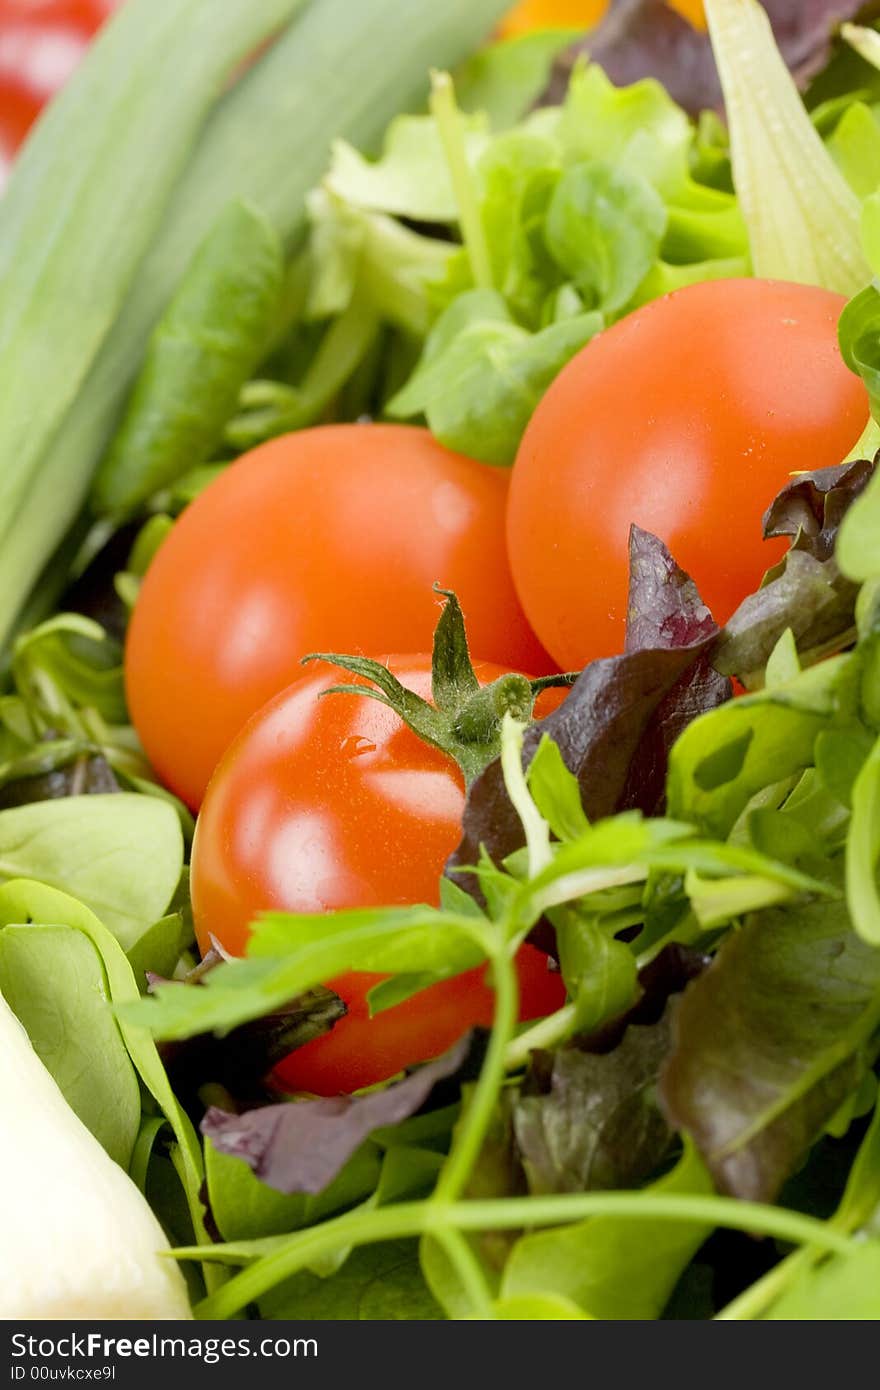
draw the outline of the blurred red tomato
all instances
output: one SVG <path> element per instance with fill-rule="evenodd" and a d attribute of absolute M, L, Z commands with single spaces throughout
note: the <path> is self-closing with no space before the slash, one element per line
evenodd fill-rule
<path fill-rule="evenodd" d="M 63 85 L 83 56 L 93 35 L 121 0 L 0 0 L 0 188 L 3 183 L 15 153 L 43 107 Z"/>

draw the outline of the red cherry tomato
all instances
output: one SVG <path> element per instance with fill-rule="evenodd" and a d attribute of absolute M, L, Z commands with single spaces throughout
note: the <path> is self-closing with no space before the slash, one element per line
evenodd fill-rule
<path fill-rule="evenodd" d="M 820 288 L 754 279 L 701 283 L 651 303 L 598 336 L 568 364 L 541 401 L 524 436 L 513 471 L 508 514 L 508 546 L 517 589 L 534 630 L 563 669 L 622 650 L 628 593 L 628 533 L 631 522 L 660 536 L 694 580 L 718 622 L 724 622 L 787 548 L 784 541 L 761 541 L 762 512 L 795 471 L 839 464 L 859 437 L 869 415 L 865 387 L 844 365 L 837 346 L 837 322 L 845 300 Z"/>
<path fill-rule="evenodd" d="M 320 693 L 350 675 L 326 667 L 295 682 L 254 716 L 225 753 L 210 783 L 198 821 L 192 857 L 191 886 L 197 936 L 204 951 L 213 939 L 233 955 L 243 953 L 253 918 L 267 908 L 311 913 L 365 906 L 437 901 L 439 875 L 460 837 L 464 792 L 461 775 L 452 760 L 411 733 L 391 709 L 364 696 Z M 411 1064 L 442 1053 L 470 1026 L 492 1022 L 493 996 L 482 967 L 439 984 L 370 1020 L 365 995 L 380 976 L 349 973 L 331 982 L 350 1010 L 331 1032 L 292 1053 L 277 1073 L 287 1088 L 325 1094 L 350 1091 L 384 1079 Z M 542 953 L 527 945 L 518 954 L 523 1019 L 538 1017 L 561 1007 L 565 996 L 563 982 Z M 430 660 L 426 657 L 399 657 L 389 662 L 403 684 L 426 698 L 430 695 Z M 482 684 L 495 679 L 505 669 L 478 662 L 475 669 Z"/>
<path fill-rule="evenodd" d="M 279 438 L 237 461 L 188 508 L 161 547 L 146 576 L 130 626 L 126 657 L 126 685 L 132 719 L 161 779 L 195 807 L 220 756 L 249 716 L 300 674 L 299 660 L 309 652 L 429 651 L 440 608 L 434 582 L 459 594 L 474 656 L 540 675 L 554 668 L 527 625 L 515 593 L 506 558 L 504 524 L 509 475 L 441 448 L 425 429 L 361 424 L 321 427 Z"/>
<path fill-rule="evenodd" d="M 64 84 L 82 58 L 93 36 L 117 5 L 120 0 L 0 0 L 0 187 L 16 151 L 43 107 Z"/>

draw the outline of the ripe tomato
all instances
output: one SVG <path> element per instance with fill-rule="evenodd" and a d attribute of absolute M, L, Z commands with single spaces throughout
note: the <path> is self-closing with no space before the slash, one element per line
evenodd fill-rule
<path fill-rule="evenodd" d="M 192 806 L 197 806 L 220 755 L 250 715 L 298 676 L 301 656 L 316 650 L 363 654 L 385 650 L 429 650 L 440 607 L 433 583 L 456 591 L 466 618 L 471 649 L 476 656 L 542 675 L 554 667 L 525 622 L 508 568 L 503 531 L 509 475 L 441 448 L 425 429 L 359 424 L 320 427 L 279 438 L 245 456 L 202 493 L 181 517 L 151 565 L 134 611 L 126 652 L 126 685 L 133 722 L 159 775 Z"/>
<path fill-rule="evenodd" d="M 835 330 L 844 299 L 819 288 L 753 279 L 717 281 L 689 287 L 636 311 L 594 339 L 568 364 L 541 401 L 524 436 L 513 471 L 508 514 L 508 544 L 517 590 L 536 633 L 563 668 L 622 650 L 628 591 L 628 533 L 631 522 L 660 536 L 695 581 L 718 622 L 724 622 L 786 548 L 784 541 L 761 541 L 761 514 L 794 471 L 839 464 L 858 438 L 869 414 L 865 388 L 841 361 Z"/>
<path fill-rule="evenodd" d="M 230 953 L 242 954 L 254 916 L 270 908 L 313 913 L 360 906 L 436 902 L 442 866 L 460 838 L 464 793 L 462 778 L 451 758 L 420 741 L 391 709 L 364 696 L 320 693 L 339 681 L 353 682 L 348 674 L 326 667 L 297 681 L 256 713 L 225 753 L 211 781 L 198 821 L 192 857 L 192 897 L 197 936 L 204 951 L 214 937 Z M 446 981 L 370 1020 L 365 995 L 381 976 L 352 973 L 330 982 L 350 1010 L 329 1034 L 293 1052 L 278 1071 L 288 1088 L 330 1095 L 371 1084 L 447 1049 L 470 1025 L 491 1023 L 494 1000 L 482 967 Z M 564 1003 L 564 986 L 542 953 L 527 945 L 518 954 L 523 1019 L 550 1013 Z M 389 662 L 403 684 L 425 698 L 430 697 L 430 660 L 426 657 L 397 657 Z M 484 684 L 503 674 L 503 668 L 477 662 L 477 678 Z"/>
<path fill-rule="evenodd" d="M 120 0 L 0 0 L 0 186 L 14 154 L 43 107 L 64 84 L 85 53 L 91 38 Z"/>

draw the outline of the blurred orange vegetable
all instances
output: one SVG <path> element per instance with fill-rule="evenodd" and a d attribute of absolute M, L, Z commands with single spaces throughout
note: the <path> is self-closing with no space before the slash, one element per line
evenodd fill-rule
<path fill-rule="evenodd" d="M 502 23 L 502 32 L 506 37 L 521 34 L 533 29 L 555 27 L 588 28 L 600 19 L 608 7 L 608 0 L 520 0 Z M 669 0 L 670 5 L 697 27 L 705 28 L 702 0 Z"/>

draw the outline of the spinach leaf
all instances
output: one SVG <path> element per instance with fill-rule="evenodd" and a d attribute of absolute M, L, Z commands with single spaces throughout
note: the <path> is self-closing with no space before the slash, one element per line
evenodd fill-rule
<path fill-rule="evenodd" d="M 52 926 L 60 923 L 81 932 L 94 946 L 101 958 L 111 1001 L 119 1019 L 124 1004 L 139 1000 L 138 987 L 128 961 L 118 941 L 88 908 L 71 897 L 41 883 L 17 880 L 0 885 L 0 928 L 27 922 Z M 200 1191 L 204 1175 L 201 1148 L 191 1123 L 176 1099 L 155 1046 L 147 1032 L 121 1018 L 119 1029 L 131 1060 L 145 1086 L 167 1119 L 175 1137 L 180 1180 L 184 1189 L 190 1220 L 197 1239 L 205 1239 Z"/>
<path fill-rule="evenodd" d="M 846 1098 L 857 1088 L 870 1062 L 870 1039 L 880 1024 L 880 954 L 853 933 L 843 900 L 794 903 L 753 914 L 739 931 L 727 937 L 711 967 L 687 988 L 675 1015 L 673 1048 L 661 1078 L 660 1095 L 671 1124 L 692 1136 L 720 1188 L 736 1196 L 770 1201 Z"/>
<path fill-rule="evenodd" d="M 261 359 L 279 300 L 282 280 L 282 251 L 276 230 L 256 206 L 236 200 L 220 215 L 193 259 L 169 305 L 152 334 L 142 368 L 121 423 L 95 479 L 93 495 L 96 510 L 119 519 L 193 467 L 207 461 L 235 407 L 240 390 Z"/>
<path fill-rule="evenodd" d="M 193 942 L 192 923 L 181 909 L 169 913 L 150 925 L 128 948 L 126 952 L 136 979 L 142 989 L 146 989 L 148 973 L 167 977 L 173 973 L 183 950 Z"/>
<path fill-rule="evenodd" d="M 583 1312 L 570 1300 L 557 1295 L 513 1295 L 496 1301 L 493 1306 L 494 1318 L 506 1320 L 587 1320 L 590 1316 Z"/>
<path fill-rule="evenodd" d="M 141 1098 L 137 1079 L 111 1009 L 109 990 L 101 959 L 90 939 L 70 926 L 32 925 L 6 925 L 0 932 L 0 993 L 25 1026 L 35 1050 L 75 1112 L 115 1161 L 127 1170 L 141 1121 Z"/>
<path fill-rule="evenodd" d="M 0 812 L 0 879 L 31 878 L 71 894 L 96 913 L 125 947 L 134 943 L 146 927 L 158 919 L 166 909 L 177 886 L 183 865 L 183 842 L 179 821 L 172 807 L 160 799 L 133 794 L 120 794 L 34 803 Z"/>

